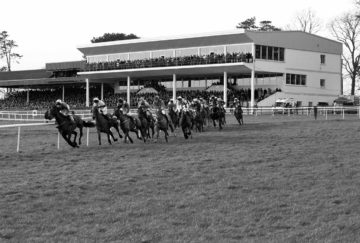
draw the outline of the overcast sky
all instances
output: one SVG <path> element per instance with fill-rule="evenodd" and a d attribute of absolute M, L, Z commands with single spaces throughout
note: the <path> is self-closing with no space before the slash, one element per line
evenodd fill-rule
<path fill-rule="evenodd" d="M 271 20 L 276 27 L 283 27 L 290 24 L 297 12 L 309 8 L 313 9 L 321 20 L 326 23 L 335 17 L 354 8 L 353 0 L 303 0 L 299 1 L 281 0 L 245 0 L 136 0 L 60 0 L 1 0 L 0 31 L 6 30 L 19 46 L 16 51 L 24 56 L 18 64 L 13 64 L 12 70 L 19 70 L 45 68 L 45 62 L 55 62 L 81 60 L 81 53 L 75 48 L 79 45 L 88 44 L 93 36 L 100 36 L 107 32 L 114 32 L 133 33 L 144 38 L 150 37 L 167 36 L 232 30 L 240 22 L 250 17 L 256 16 L 257 20 Z M 328 37 L 330 36 L 324 31 L 318 34 Z"/>

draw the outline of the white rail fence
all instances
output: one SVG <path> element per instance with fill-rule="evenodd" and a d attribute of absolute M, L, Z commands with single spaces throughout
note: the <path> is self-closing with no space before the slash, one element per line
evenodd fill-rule
<path fill-rule="evenodd" d="M 43 123 L 31 123 L 19 124 L 1 125 L 0 128 L 18 128 L 17 141 L 17 147 L 16 151 L 19 152 L 20 148 L 21 128 L 25 127 L 54 125 L 54 122 L 49 122 L 43 118 L 43 113 L 38 114 L 30 112 L 8 112 L 0 111 L 0 120 L 13 121 L 39 121 Z M 265 107 L 261 108 L 243 108 L 243 115 L 252 115 L 256 116 L 265 115 L 283 115 L 290 116 L 305 115 L 307 116 L 314 115 L 314 111 L 313 107 L 287 108 L 274 108 Z M 325 116 L 326 121 L 330 115 L 339 116 L 345 119 L 346 114 L 356 114 L 360 120 L 360 106 L 358 107 L 319 107 L 317 111 L 319 116 Z M 85 113 L 79 114 L 82 118 L 86 119 L 91 117 L 90 111 Z M 86 128 L 86 145 L 89 146 L 89 128 Z M 60 133 L 58 133 L 57 144 L 57 148 L 60 149 Z M 231 114 L 234 112 L 234 108 L 227 108 L 226 112 Z M 132 114 L 136 112 L 135 110 L 131 110 Z"/>
<path fill-rule="evenodd" d="M 271 116 L 280 115 L 294 116 L 299 115 L 305 115 L 307 116 L 314 115 L 315 112 L 313 107 L 308 107 L 286 108 L 259 107 L 261 108 L 242 108 L 243 112 L 243 115 L 252 115 L 256 116 L 265 115 L 273 115 Z M 329 115 L 337 116 L 341 116 L 343 120 L 348 115 L 356 115 L 360 120 L 360 106 L 356 106 L 352 107 L 317 107 L 317 116 L 324 116 L 327 121 Z M 228 113 L 233 113 L 235 108 L 227 108 L 226 111 Z"/>
<path fill-rule="evenodd" d="M 42 126 L 55 125 L 54 121 L 50 123 L 34 123 L 18 124 L 2 125 L 1 124 L 0 129 L 4 128 L 18 128 L 17 131 L 17 146 L 16 151 L 18 152 L 20 151 L 21 129 L 21 128 L 26 127 Z M 86 128 L 86 146 L 89 146 L 89 128 Z M 59 132 L 58 131 L 57 142 L 57 148 L 59 151 L 60 147 L 60 138 L 61 136 Z"/>

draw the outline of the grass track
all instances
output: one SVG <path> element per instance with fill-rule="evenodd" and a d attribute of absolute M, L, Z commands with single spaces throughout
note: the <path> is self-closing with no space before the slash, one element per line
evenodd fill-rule
<path fill-rule="evenodd" d="M 202 134 L 194 134 L 194 139 L 186 141 L 181 137 L 170 137 L 168 145 L 162 139 L 156 144 L 144 144 L 136 140 L 134 145 L 118 143 L 108 146 L 103 134 L 103 145 L 98 147 L 95 132 L 91 132 L 90 146 L 73 149 L 62 143 L 60 151 L 56 150 L 57 135 L 54 127 L 26 128 L 22 131 L 21 153 L 16 154 L 16 129 L 0 130 L 0 241 L 55 241 L 180 242 L 324 242 L 356 242 L 360 237 L 360 149 L 360 122 L 355 116 L 346 120 L 334 119 L 314 121 L 309 117 L 261 116 L 244 118 L 247 124 L 239 129 L 232 118 L 228 119 L 230 124 L 221 132 L 213 128 Z"/>

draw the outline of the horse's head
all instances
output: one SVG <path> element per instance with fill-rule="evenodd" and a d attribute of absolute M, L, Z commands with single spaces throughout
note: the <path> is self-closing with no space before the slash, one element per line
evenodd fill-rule
<path fill-rule="evenodd" d="M 45 119 L 51 120 L 52 119 L 56 116 L 57 109 L 55 108 L 58 108 L 54 105 L 55 106 L 50 107 L 45 113 L 44 115 Z"/>

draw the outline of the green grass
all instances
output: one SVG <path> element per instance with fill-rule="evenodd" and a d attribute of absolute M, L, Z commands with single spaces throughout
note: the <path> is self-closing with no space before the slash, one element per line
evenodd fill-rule
<path fill-rule="evenodd" d="M 54 127 L 23 128 L 22 132 L 21 153 L 16 153 L 16 129 L 0 130 L 0 241 L 61 242 L 113 241 L 118 242 L 356 242 L 360 237 L 360 149 L 359 120 L 354 116 L 344 120 L 334 117 L 327 122 L 320 116 L 318 122 L 307 116 L 245 117 L 246 126 L 236 126 L 232 118 L 228 119 L 230 124 L 222 131 L 211 129 L 202 134 L 194 134 L 194 139 L 186 141 L 182 136 L 170 137 L 168 145 L 161 138 L 158 143 L 144 144 L 138 140 L 133 144 L 116 143 L 109 147 L 103 134 L 103 145 L 99 146 L 93 129 L 90 135 L 90 146 L 73 149 L 62 142 L 60 151 L 56 149 L 57 135 Z"/>

